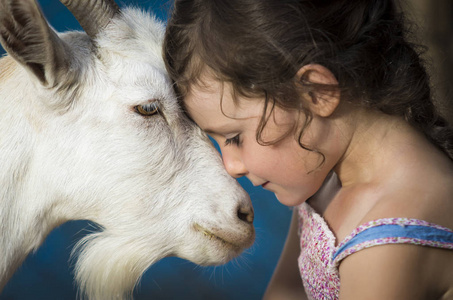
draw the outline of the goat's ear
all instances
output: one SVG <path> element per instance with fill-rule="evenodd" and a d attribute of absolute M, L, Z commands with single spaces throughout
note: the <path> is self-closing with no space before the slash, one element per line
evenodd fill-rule
<path fill-rule="evenodd" d="M 52 87 L 57 85 L 61 76 L 67 71 L 69 64 L 69 49 L 50 27 L 44 17 L 37 3 L 33 0 L 22 0 L 18 1 L 8 0 L 0 0 L 0 41 L 5 50 L 18 62 L 34 75 L 45 87 Z"/>

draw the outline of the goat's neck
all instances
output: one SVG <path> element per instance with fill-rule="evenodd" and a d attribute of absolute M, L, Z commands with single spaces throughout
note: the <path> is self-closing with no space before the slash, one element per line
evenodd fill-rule
<path fill-rule="evenodd" d="M 62 221 L 52 216 L 52 209 L 44 199 L 40 199 L 45 192 L 37 188 L 33 194 L 27 186 L 27 176 L 21 180 L 15 177 L 19 176 L 20 171 L 16 169 L 6 168 L 9 169 L 9 174 L 1 174 L 2 179 L 0 182 L 2 189 L 0 193 L 0 252 L 2 256 L 0 259 L 0 290 L 18 267 L 31 251 L 35 250 L 41 245 L 45 238 L 52 229 L 59 225 Z"/>
<path fill-rule="evenodd" d="M 33 131 L 22 114 L 24 109 L 22 101 L 23 95 L 18 96 L 10 93 L 11 84 L 21 85 L 20 80 L 10 58 L 6 57 L 0 60 L 0 110 L 0 234 L 0 291 L 16 269 L 31 251 L 38 248 L 50 231 L 62 221 L 52 216 L 52 203 L 45 199 L 48 195 L 43 187 L 39 186 L 39 182 L 31 182 L 30 170 L 33 159 L 33 150 L 34 144 Z"/>

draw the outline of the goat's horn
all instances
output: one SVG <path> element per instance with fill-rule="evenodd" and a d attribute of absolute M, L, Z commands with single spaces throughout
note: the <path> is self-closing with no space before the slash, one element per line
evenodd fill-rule
<path fill-rule="evenodd" d="M 66 6 L 74 16 L 84 30 L 90 37 L 94 38 L 99 31 L 106 27 L 112 18 L 119 12 L 119 8 L 114 0 L 78 0 L 60 0 L 60 2 Z"/>

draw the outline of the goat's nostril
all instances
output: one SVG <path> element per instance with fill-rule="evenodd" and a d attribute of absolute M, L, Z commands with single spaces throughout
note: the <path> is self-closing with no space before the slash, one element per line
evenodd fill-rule
<path fill-rule="evenodd" d="M 253 223 L 254 217 L 254 215 L 253 208 L 249 206 L 239 206 L 237 211 L 237 215 L 239 219 L 250 224 Z"/>

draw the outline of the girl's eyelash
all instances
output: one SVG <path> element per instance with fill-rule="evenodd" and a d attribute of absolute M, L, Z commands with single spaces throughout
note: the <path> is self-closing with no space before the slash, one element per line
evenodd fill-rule
<path fill-rule="evenodd" d="M 237 135 L 232 138 L 226 139 L 224 145 L 227 146 L 232 144 L 238 146 L 239 146 L 240 143 L 239 134 Z"/>

